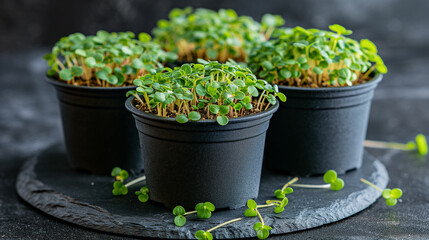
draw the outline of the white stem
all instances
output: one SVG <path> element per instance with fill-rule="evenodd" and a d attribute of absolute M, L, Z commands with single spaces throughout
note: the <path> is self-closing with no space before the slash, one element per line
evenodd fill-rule
<path fill-rule="evenodd" d="M 318 185 L 302 184 L 292 184 L 289 186 L 296 187 L 311 188 L 330 188 L 331 186 L 330 184 Z"/>
<path fill-rule="evenodd" d="M 143 177 L 140 177 L 125 184 L 125 187 L 129 187 L 139 182 L 144 181 L 146 180 L 146 176 L 141 176 Z"/>

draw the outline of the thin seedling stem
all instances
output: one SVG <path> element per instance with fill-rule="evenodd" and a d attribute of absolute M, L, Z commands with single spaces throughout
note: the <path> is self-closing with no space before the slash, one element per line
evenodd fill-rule
<path fill-rule="evenodd" d="M 218 225 L 206 231 L 206 232 L 210 232 L 216 229 L 232 223 L 235 222 L 240 221 L 243 219 L 241 218 L 235 218 L 237 219 L 233 219 Z"/>
<path fill-rule="evenodd" d="M 126 185 L 125 183 L 125 187 L 129 187 L 139 182 L 144 181 L 146 180 L 146 176 L 141 176 L 143 177 L 140 177 L 127 183 Z"/>
<path fill-rule="evenodd" d="M 257 208 L 263 208 L 277 205 L 274 203 L 268 203 L 270 204 L 258 205 L 257 204 Z"/>
<path fill-rule="evenodd" d="M 295 187 L 310 188 L 330 188 L 331 184 L 316 185 L 306 184 L 292 184 L 289 186 Z"/>
<path fill-rule="evenodd" d="M 290 185 L 298 181 L 298 177 L 296 177 L 294 178 L 288 182 L 283 186 L 281 190 L 283 191 Z"/>
<path fill-rule="evenodd" d="M 364 183 L 365 183 L 369 185 L 377 190 L 381 192 L 383 192 L 383 190 L 374 184 L 362 178 L 360 180 Z"/>
<path fill-rule="evenodd" d="M 403 150 L 407 151 L 410 150 L 407 145 L 407 144 L 398 143 L 394 142 L 386 142 L 369 140 L 365 140 L 364 143 L 364 145 L 365 147 L 378 148 L 384 149 L 388 148 L 393 149 Z"/>
<path fill-rule="evenodd" d="M 192 211 L 186 212 L 185 213 L 183 216 L 189 215 L 194 213 L 198 213 L 197 212 L 196 210 Z"/>
<path fill-rule="evenodd" d="M 257 213 L 260 220 L 263 226 L 264 224 L 265 226 L 263 219 L 261 215 L 257 209 L 254 210 L 257 212 Z"/>

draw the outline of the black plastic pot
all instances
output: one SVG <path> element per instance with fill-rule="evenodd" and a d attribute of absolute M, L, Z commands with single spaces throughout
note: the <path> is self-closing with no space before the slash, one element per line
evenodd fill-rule
<path fill-rule="evenodd" d="M 193 210 L 197 203 L 207 201 L 211 202 L 218 208 L 236 208 L 245 206 L 247 200 L 258 196 L 266 132 L 268 128 L 270 119 L 278 108 L 278 104 L 260 113 L 243 117 L 230 119 L 226 126 L 220 126 L 213 120 L 203 120 L 181 124 L 173 118 L 165 118 L 146 113 L 135 108 L 132 104 L 133 96 L 126 101 L 126 107 L 134 116 L 139 134 L 142 153 L 150 196 L 152 200 L 159 202 L 170 208 L 180 205 L 184 206 L 187 210 Z"/>
<path fill-rule="evenodd" d="M 279 86 L 279 90 L 287 96 L 287 102 L 281 103 L 278 111 L 271 121 L 271 126 L 267 134 L 267 145 L 265 151 L 265 160 L 268 167 L 272 169 L 303 176 L 308 175 L 319 175 L 330 169 L 335 169 L 339 174 L 361 167 L 363 154 L 363 142 L 366 136 L 367 124 L 374 90 L 382 79 L 382 75 L 376 75 L 371 81 L 359 85 L 343 87 L 321 88 L 304 88 Z"/>
<path fill-rule="evenodd" d="M 94 87 L 76 86 L 64 83 L 53 79 L 47 78 L 48 83 L 55 87 L 60 105 L 61 116 L 66 148 L 71 166 L 77 169 L 85 170 L 95 174 L 110 174 L 111 170 L 116 166 L 136 172 L 141 172 L 143 168 L 143 163 L 141 159 L 138 136 L 135 130 L 135 126 L 134 121 L 125 108 L 124 103 L 126 99 L 126 92 L 135 88 L 133 87 L 118 87 L 110 88 Z"/>

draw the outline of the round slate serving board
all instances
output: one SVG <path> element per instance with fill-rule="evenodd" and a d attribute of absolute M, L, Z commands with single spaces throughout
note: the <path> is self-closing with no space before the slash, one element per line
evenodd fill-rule
<path fill-rule="evenodd" d="M 102 231 L 133 236 L 152 237 L 156 238 L 193 239 L 195 231 L 206 230 L 218 224 L 234 218 L 243 217 L 245 207 L 234 210 L 216 210 L 210 219 L 201 220 L 196 218 L 195 214 L 187 216 L 187 223 L 182 227 L 176 227 L 173 222 L 174 217 L 170 210 L 155 202 L 140 203 L 134 194 L 142 185 L 138 184 L 130 187 L 128 195 L 116 197 L 111 194 L 113 178 L 109 177 L 96 176 L 72 170 L 67 163 L 65 151 L 61 144 L 57 144 L 25 162 L 17 178 L 16 188 L 19 196 L 36 208 L 59 219 L 85 227 Z M 340 176 L 345 182 L 345 188 L 340 191 L 333 191 L 329 189 L 307 189 L 295 187 L 293 193 L 288 195 L 289 203 L 281 214 L 275 214 L 272 207 L 259 209 L 266 224 L 272 227 L 271 234 L 282 234 L 312 228 L 337 221 L 350 216 L 366 208 L 376 201 L 382 194 L 358 180 L 362 177 L 374 183 L 381 188 L 385 188 L 388 182 L 388 173 L 383 164 L 366 152 L 362 168 Z M 253 229 L 253 224 L 257 222 L 258 218 L 243 218 L 243 220 L 213 231 L 214 238 L 242 238 L 255 237 L 256 233 Z M 262 204 L 269 199 L 274 199 L 273 192 L 278 189 L 292 177 L 266 171 L 262 175 L 258 204 Z M 299 183 L 318 184 L 324 184 L 322 177 L 300 178 Z"/>

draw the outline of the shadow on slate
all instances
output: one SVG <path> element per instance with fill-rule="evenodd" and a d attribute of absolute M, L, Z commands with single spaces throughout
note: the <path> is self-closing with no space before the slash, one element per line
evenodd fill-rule
<path fill-rule="evenodd" d="M 111 194 L 113 178 L 97 176 L 75 171 L 68 166 L 64 149 L 61 144 L 57 144 L 25 162 L 18 176 L 16 186 L 18 195 L 33 206 L 50 215 L 74 224 L 106 232 L 145 237 L 193 239 L 196 230 L 206 230 L 218 224 L 231 219 L 244 216 L 245 207 L 234 210 L 215 211 L 210 219 L 203 220 L 197 219 L 195 215 L 187 215 L 187 223 L 182 227 L 176 227 L 173 222 L 174 215 L 160 204 L 150 201 L 146 203 L 140 203 L 134 194 L 142 185 L 130 186 L 128 196 L 115 197 Z M 276 215 L 272 208 L 259 209 L 266 223 L 273 228 L 270 234 L 282 234 L 312 228 L 337 221 L 350 216 L 366 208 L 376 201 L 381 195 L 378 191 L 359 181 L 362 176 L 382 188 L 386 187 L 388 180 L 387 170 L 381 162 L 365 152 L 363 168 L 341 176 L 345 182 L 344 189 L 336 192 L 328 189 L 312 189 L 294 188 L 294 193 L 288 195 L 289 203 L 286 207 L 284 212 Z M 253 229 L 253 224 L 257 222 L 257 218 L 243 218 L 243 220 L 211 232 L 215 238 L 242 238 L 255 237 L 256 233 Z M 265 171 L 262 176 L 258 204 L 262 204 L 268 199 L 274 199 L 273 192 L 287 182 L 291 177 Z M 300 178 L 299 183 L 318 184 L 323 184 L 322 177 Z"/>

